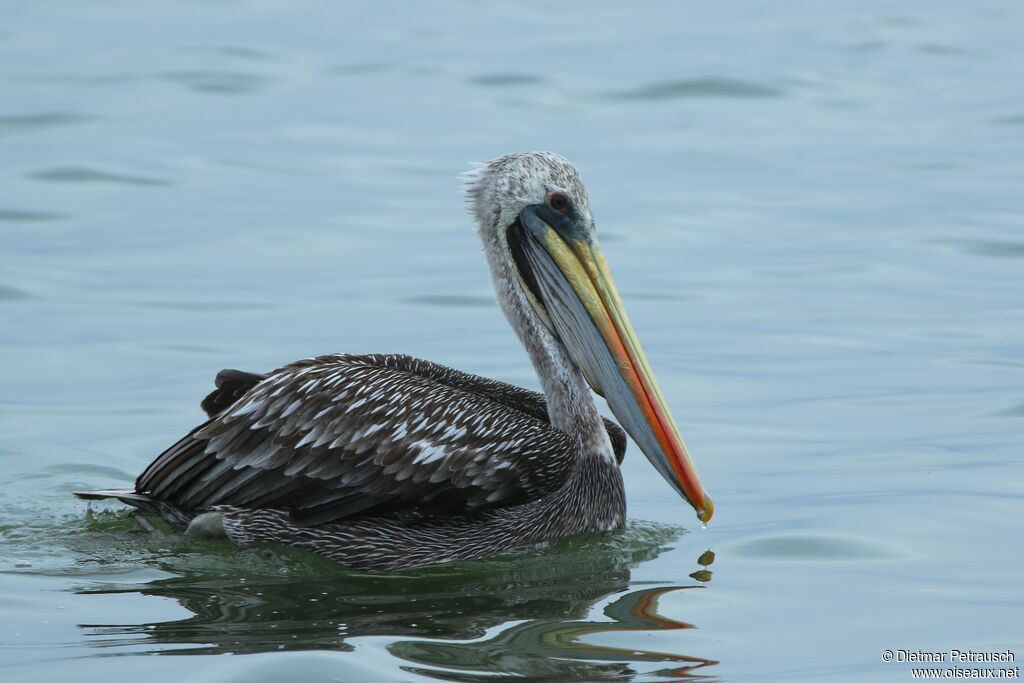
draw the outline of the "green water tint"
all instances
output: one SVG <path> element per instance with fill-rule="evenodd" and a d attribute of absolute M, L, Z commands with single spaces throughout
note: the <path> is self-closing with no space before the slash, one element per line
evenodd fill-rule
<path fill-rule="evenodd" d="M 132 546 L 136 569 L 140 563 L 171 576 L 137 582 L 107 571 L 72 589 L 78 596 L 132 594 L 172 599 L 192 614 L 184 618 L 160 622 L 80 624 L 88 646 L 129 654 L 231 654 L 303 650 L 351 651 L 354 639 L 366 636 L 389 636 L 388 652 L 429 677 L 456 680 L 484 679 L 496 672 L 534 677 L 607 678 L 635 674 L 630 662 L 666 662 L 670 677 L 717 662 L 683 653 L 593 645 L 589 637 L 605 634 L 691 629 L 693 625 L 659 615 L 658 599 L 669 592 L 703 588 L 701 584 L 631 587 L 631 568 L 657 557 L 685 532 L 672 526 L 633 521 L 621 533 L 572 539 L 487 560 L 376 574 L 353 572 L 314 555 L 280 546 L 237 548 L 231 544 L 133 532 L 130 521 L 111 513 L 100 513 L 66 539 L 70 550 L 80 558 L 69 574 L 108 560 L 94 552 L 101 536 L 107 536 L 107 546 L 122 554 Z"/>

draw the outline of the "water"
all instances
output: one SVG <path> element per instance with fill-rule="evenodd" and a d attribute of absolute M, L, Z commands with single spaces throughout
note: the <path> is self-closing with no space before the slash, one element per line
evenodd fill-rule
<path fill-rule="evenodd" d="M 331 3 L 20 3 L 6 8 L 0 32 L 0 458 L 0 678 L 22 681 L 133 679 L 198 681 L 608 679 L 909 680 L 908 664 L 882 662 L 884 649 L 1021 649 L 1024 374 L 1024 199 L 1023 8 L 1015 3 L 694 4 L 437 4 L 387 7 Z M 71 490 L 128 484 L 152 456 L 199 420 L 198 402 L 221 367 L 261 370 L 317 353 L 402 351 L 535 388 L 532 371 L 495 305 L 455 178 L 472 161 L 537 147 L 557 150 L 577 162 L 588 184 L 605 252 L 631 316 L 717 508 L 706 531 L 632 446 L 624 466 L 632 525 L 618 537 L 582 539 L 493 561 L 378 576 L 353 574 L 299 552 L 138 535 L 110 504 L 87 512 Z"/>

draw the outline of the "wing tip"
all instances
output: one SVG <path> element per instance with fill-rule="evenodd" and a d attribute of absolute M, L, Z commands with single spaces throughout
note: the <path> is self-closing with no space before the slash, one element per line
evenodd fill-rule
<path fill-rule="evenodd" d="M 222 369 L 215 378 L 215 389 L 206 396 L 201 403 L 201 407 L 208 417 L 213 418 L 231 406 L 260 382 L 267 378 L 264 375 L 233 369 Z"/>
<path fill-rule="evenodd" d="M 75 497 L 84 500 L 100 500 L 111 499 L 145 501 L 151 500 L 148 495 L 138 493 L 133 489 L 111 489 L 107 490 L 81 491 L 72 492 Z"/>

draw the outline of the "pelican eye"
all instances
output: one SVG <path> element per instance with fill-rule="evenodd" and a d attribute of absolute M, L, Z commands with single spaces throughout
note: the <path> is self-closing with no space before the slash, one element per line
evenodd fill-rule
<path fill-rule="evenodd" d="M 559 192 L 549 192 L 546 198 L 547 205 L 552 209 L 560 213 L 566 213 L 569 209 L 571 205 L 571 201 L 566 194 Z"/>

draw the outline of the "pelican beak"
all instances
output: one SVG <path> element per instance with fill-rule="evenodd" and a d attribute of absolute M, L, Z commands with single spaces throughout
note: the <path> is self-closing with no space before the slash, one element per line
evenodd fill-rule
<path fill-rule="evenodd" d="M 576 216 L 564 216 L 541 205 L 526 208 L 508 231 L 509 245 L 530 301 L 553 334 L 560 340 L 593 389 L 605 398 L 612 411 L 649 460 L 675 490 L 693 506 L 700 521 L 706 523 L 713 515 L 713 504 L 701 485 L 698 475 L 627 316 L 592 230 Z"/>

